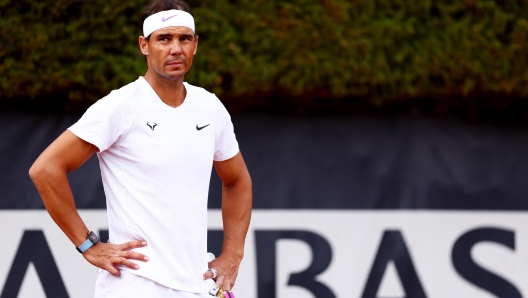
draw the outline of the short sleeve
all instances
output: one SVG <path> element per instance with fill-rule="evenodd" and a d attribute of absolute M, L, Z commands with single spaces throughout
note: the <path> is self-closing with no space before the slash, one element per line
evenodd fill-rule
<path fill-rule="evenodd" d="M 229 159 L 235 156 L 239 152 L 239 148 L 238 143 L 235 136 L 233 124 L 232 124 L 230 115 L 224 106 L 215 95 L 216 105 L 215 103 L 216 121 L 216 140 L 214 158 L 215 161 L 224 161 Z"/>
<path fill-rule="evenodd" d="M 132 121 L 133 113 L 131 106 L 125 103 L 126 101 L 115 96 L 112 93 L 106 97 L 101 99 L 92 105 L 78 121 L 67 129 L 80 138 L 96 146 L 100 152 L 104 151 L 110 147 L 122 136 L 125 134 Z"/>

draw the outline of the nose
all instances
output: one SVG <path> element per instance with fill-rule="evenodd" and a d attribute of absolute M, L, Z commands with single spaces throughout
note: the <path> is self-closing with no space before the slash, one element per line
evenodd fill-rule
<path fill-rule="evenodd" d="M 182 48 L 181 48 L 179 40 L 175 39 L 172 43 L 171 48 L 171 55 L 180 55 L 182 52 Z"/>

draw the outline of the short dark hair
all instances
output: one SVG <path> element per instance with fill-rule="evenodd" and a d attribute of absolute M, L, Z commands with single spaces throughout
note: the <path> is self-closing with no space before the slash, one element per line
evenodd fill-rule
<path fill-rule="evenodd" d="M 143 34 L 143 24 L 146 18 L 156 13 L 163 11 L 175 9 L 180 10 L 187 12 L 192 15 L 192 11 L 190 5 L 186 1 L 182 0 L 152 0 L 144 9 L 142 13 L 139 25 L 140 29 L 141 35 Z M 149 40 L 150 36 L 145 39 Z"/>

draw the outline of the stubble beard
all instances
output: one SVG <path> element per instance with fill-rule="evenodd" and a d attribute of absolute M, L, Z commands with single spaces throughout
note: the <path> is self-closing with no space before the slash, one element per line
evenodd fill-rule
<path fill-rule="evenodd" d="M 176 71 L 166 72 L 164 68 L 167 66 L 167 63 L 180 60 L 181 61 L 180 59 L 176 59 L 165 63 L 164 62 L 162 69 L 152 68 L 152 71 L 155 76 L 162 81 L 171 82 L 175 82 L 180 80 L 184 81 L 183 80 L 184 77 L 187 72 L 185 69 L 186 64 L 184 63 L 182 66 L 183 70 L 179 71 Z"/>

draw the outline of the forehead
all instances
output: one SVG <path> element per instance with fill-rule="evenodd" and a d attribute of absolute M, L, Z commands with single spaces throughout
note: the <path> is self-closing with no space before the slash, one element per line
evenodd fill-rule
<path fill-rule="evenodd" d="M 151 34 L 151 36 L 164 35 L 194 35 L 194 33 L 190 28 L 182 26 L 172 26 L 170 27 L 162 28 L 155 31 Z"/>

